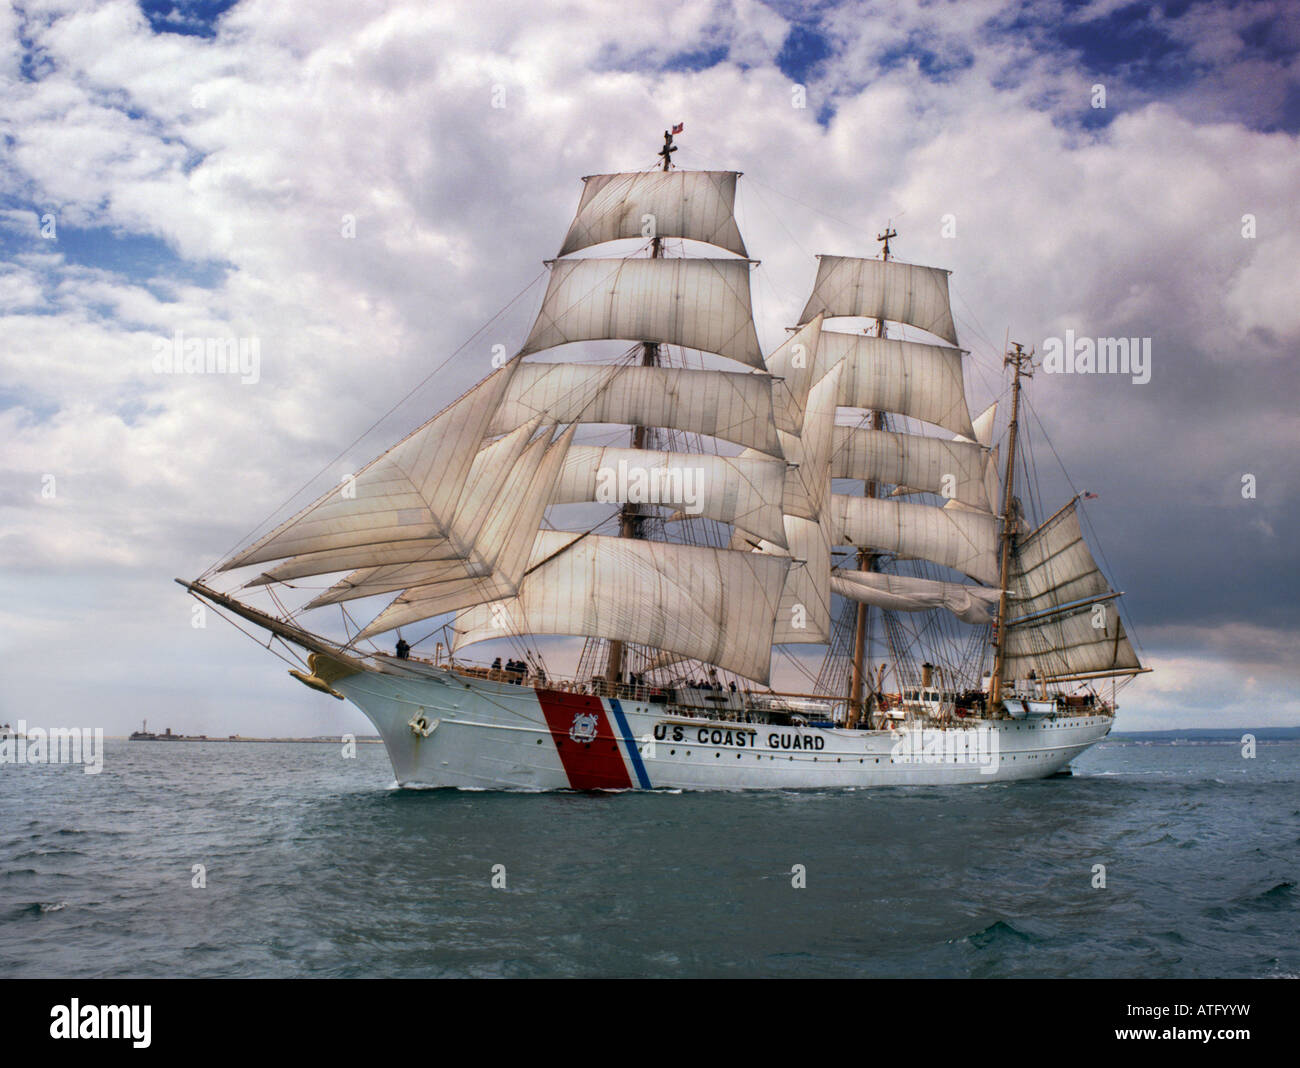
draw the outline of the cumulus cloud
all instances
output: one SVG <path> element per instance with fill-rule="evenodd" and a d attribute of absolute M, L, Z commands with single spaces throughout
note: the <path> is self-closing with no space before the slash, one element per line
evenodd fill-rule
<path fill-rule="evenodd" d="M 760 267 L 753 286 L 761 339 L 772 346 L 803 304 L 819 252 L 871 254 L 877 229 L 893 219 L 902 258 L 951 267 L 960 336 L 973 353 L 972 405 L 1000 396 L 1003 336 L 1033 344 L 1062 333 L 1153 338 L 1152 382 L 1040 375 L 1031 388 L 1033 411 L 1052 436 L 1035 444 L 1045 505 L 1073 491 L 1051 457 L 1060 452 L 1077 486 L 1102 492 L 1090 512 L 1149 649 L 1180 680 L 1196 648 L 1226 677 L 1297 634 L 1294 552 L 1275 532 L 1295 529 L 1296 354 L 1297 152 L 1285 86 L 1294 85 L 1297 21 L 1286 6 L 1202 4 L 1121 23 L 1123 4 L 1004 3 L 791 5 L 687 0 L 678 3 L 312 4 L 243 0 L 212 22 L 183 6 L 153 22 L 131 2 L 35 3 L 1 13 L 0 332 L 0 540 L 11 586 L 0 628 L 11 665 L 4 702 L 38 701 L 53 645 L 85 650 L 58 683 L 66 694 L 91 694 L 117 724 L 187 705 L 194 676 L 222 657 L 250 665 L 231 728 L 254 733 L 270 700 L 288 728 L 316 733 L 318 702 L 278 690 L 257 649 L 241 654 L 214 626 L 197 632 L 169 577 L 199 573 L 319 471 L 334 482 L 488 371 L 492 344 L 518 345 L 585 174 L 651 165 L 663 126 L 684 120 L 679 165 L 742 169 L 741 224 Z M 155 374 L 155 346 L 173 335 L 258 340 L 260 379 Z M 1159 42 L 1160 61 L 1103 62 L 1102 34 Z M 1177 723 L 1178 695 L 1142 680 L 1127 705 Z M 1260 626 L 1253 650 L 1210 644 L 1184 627 Z M 453 359 L 447 359 L 519 292 L 526 295 Z M 374 430 L 370 425 L 433 371 L 435 377 Z M 1108 87 L 1104 115 L 1090 105 L 1098 80 Z M 1245 472 L 1258 477 L 1256 499 L 1238 492 Z M 1196 706 L 1205 726 L 1226 706 Z M 1195 76 L 1173 76 L 1180 55 Z"/>

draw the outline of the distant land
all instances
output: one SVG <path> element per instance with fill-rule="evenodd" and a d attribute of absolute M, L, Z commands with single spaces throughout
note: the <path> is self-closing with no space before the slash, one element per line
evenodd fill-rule
<path fill-rule="evenodd" d="M 1116 731 L 1111 733 L 1109 740 L 1166 741 L 1183 740 L 1238 742 L 1244 734 L 1252 734 L 1258 741 L 1300 740 L 1300 726 L 1283 727 L 1235 728 L 1196 728 L 1150 731 Z M 129 739 L 136 741 L 241 742 L 260 743 L 322 743 L 339 744 L 342 740 L 340 735 L 302 737 L 274 737 L 190 735 L 160 733 L 147 737 L 136 737 Z M 379 744 L 383 740 L 377 735 L 353 735 L 357 743 Z M 114 736 L 120 741 L 127 736 Z"/>
<path fill-rule="evenodd" d="M 340 744 L 343 740 L 342 736 L 286 737 L 253 737 L 237 735 L 221 736 L 196 735 L 192 736 L 165 733 L 151 735 L 147 737 L 131 736 L 111 736 L 116 740 L 127 740 L 139 742 L 235 742 L 262 743 L 317 743 Z M 382 739 L 377 735 L 353 735 L 353 740 L 358 743 L 373 744 L 381 743 Z"/>
<path fill-rule="evenodd" d="M 1115 731 L 1109 736 L 1109 740 L 1164 740 L 1239 741 L 1244 734 L 1251 734 L 1258 740 L 1300 740 L 1300 726 L 1285 727 L 1182 729 L 1155 731 Z"/>

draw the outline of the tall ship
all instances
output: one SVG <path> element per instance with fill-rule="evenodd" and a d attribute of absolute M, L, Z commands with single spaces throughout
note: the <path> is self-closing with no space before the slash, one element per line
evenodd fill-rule
<path fill-rule="evenodd" d="M 958 345 L 946 270 L 896 260 L 887 226 L 868 256 L 821 255 L 803 311 L 778 348 L 762 353 L 751 306 L 752 261 L 735 218 L 738 172 L 678 169 L 676 129 L 667 133 L 655 168 L 587 177 L 532 326 L 515 355 L 375 459 L 290 518 L 182 585 L 217 611 L 261 628 L 301 684 L 359 707 L 383 737 L 398 784 L 481 789 L 787 789 L 970 784 L 1051 777 L 1112 730 L 1118 690 L 1143 672 L 1111 588 L 1083 536 L 1082 492 L 1049 513 L 1038 504 L 1026 416 L 1034 353 L 1010 343 L 998 371 L 1006 386 L 974 419 L 967 401 L 968 353 Z M 995 436 L 999 403 L 1010 418 Z"/>

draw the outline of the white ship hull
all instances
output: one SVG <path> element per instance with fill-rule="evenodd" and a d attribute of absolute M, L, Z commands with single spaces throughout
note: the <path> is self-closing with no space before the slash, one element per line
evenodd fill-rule
<path fill-rule="evenodd" d="M 694 717 L 668 705 L 543 689 L 469 676 L 413 661 L 388 661 L 383 671 L 369 670 L 337 680 L 333 686 L 365 712 L 383 738 L 399 785 L 515 790 L 670 789 L 701 790 L 856 788 L 898 785 L 955 785 L 1044 778 L 1065 769 L 1072 759 L 1109 734 L 1113 719 L 1100 712 L 1009 720 L 967 720 L 960 729 L 877 731 Z"/>

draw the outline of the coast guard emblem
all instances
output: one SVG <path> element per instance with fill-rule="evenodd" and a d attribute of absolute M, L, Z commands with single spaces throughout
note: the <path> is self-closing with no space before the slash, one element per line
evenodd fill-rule
<path fill-rule="evenodd" d="M 596 740 L 598 720 L 596 715 L 589 713 L 576 713 L 568 735 L 574 742 L 587 743 Z"/>

